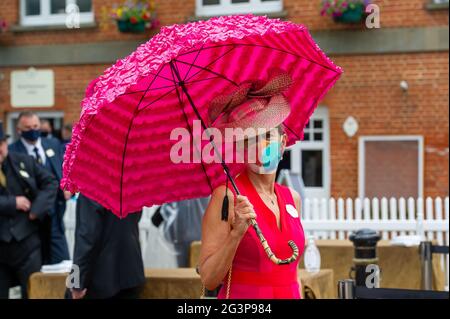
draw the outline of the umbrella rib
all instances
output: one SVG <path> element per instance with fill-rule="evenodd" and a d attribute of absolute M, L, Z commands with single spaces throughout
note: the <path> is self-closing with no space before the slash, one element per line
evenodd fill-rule
<path fill-rule="evenodd" d="M 281 124 L 286 128 L 293 134 L 299 139 L 297 140 L 301 140 L 299 136 L 287 125 L 284 123 Z"/>
<path fill-rule="evenodd" d="M 122 157 L 121 173 L 120 180 L 120 218 L 122 218 L 123 214 L 123 178 L 124 174 L 125 162 L 126 153 L 128 142 L 129 137 L 133 123 L 138 113 L 139 107 L 145 97 L 145 96 L 147 92 L 155 81 L 157 77 L 156 75 L 149 84 L 146 91 L 141 97 L 140 101 L 139 102 L 134 110 L 132 118 L 131 118 L 127 133 L 125 137 L 124 149 Z M 162 66 L 158 71 L 157 75 L 163 68 Z"/>
<path fill-rule="evenodd" d="M 193 130 L 189 123 L 189 121 L 186 113 L 184 109 L 184 102 L 180 96 L 180 92 L 178 90 L 178 86 L 176 89 L 177 96 L 179 103 L 180 107 L 182 110 L 186 124 L 192 138 L 194 138 L 192 134 Z M 212 193 L 213 189 L 210 180 L 203 162 L 202 156 L 202 152 L 200 150 L 200 154 L 201 164 L 202 170 L 205 176 L 211 191 Z M 173 69 L 171 69 L 172 75 L 175 82 L 175 77 Z"/>
<path fill-rule="evenodd" d="M 179 70 L 178 65 L 175 63 L 171 64 L 175 67 L 177 73 L 180 74 L 181 74 Z M 173 70 L 171 67 L 171 71 L 173 74 Z M 179 86 L 179 83 L 178 84 Z"/>
<path fill-rule="evenodd" d="M 160 87 L 147 90 L 141 90 L 129 92 L 126 92 L 119 95 L 120 96 L 129 95 L 138 93 L 154 91 L 156 90 L 168 88 L 173 88 L 177 85 L 173 84 L 175 85 L 171 85 Z"/>
<path fill-rule="evenodd" d="M 185 82 L 185 84 L 189 84 L 196 83 L 204 81 L 216 79 L 220 78 L 222 77 L 216 76 L 212 77 L 202 79 L 194 80 L 187 82 Z"/>
<path fill-rule="evenodd" d="M 176 90 L 177 87 L 175 85 L 175 87 L 164 94 L 160 96 L 151 102 L 147 104 L 136 112 L 139 113 L 144 110 L 148 107 L 152 105 L 154 103 L 160 100 L 170 94 L 175 90 Z"/>
<path fill-rule="evenodd" d="M 155 74 L 151 72 L 149 72 L 150 75 L 154 75 L 155 77 L 159 77 L 168 81 L 170 81 L 174 83 L 175 84 L 177 83 L 172 81 L 174 80 L 168 77 L 163 76 L 158 73 L 160 72 L 159 70 L 157 74 Z"/>
<path fill-rule="evenodd" d="M 232 46 L 236 46 L 237 45 L 233 43 L 231 44 L 227 44 L 215 45 L 207 47 L 204 47 L 204 43 L 200 49 L 196 49 L 184 52 L 184 53 L 178 55 L 178 56 L 182 56 L 187 55 L 200 50 L 204 51 L 204 50 L 217 48 L 222 47 Z"/>
<path fill-rule="evenodd" d="M 200 50 L 204 51 L 210 49 L 220 48 L 221 47 L 232 46 L 235 48 L 242 46 L 253 47 L 259 47 L 278 51 L 294 56 L 298 58 L 304 59 L 310 62 L 318 65 L 324 68 L 328 69 L 332 71 L 336 71 L 336 70 L 330 67 L 317 62 L 313 61 L 310 59 L 291 52 L 287 51 L 283 49 L 273 47 L 265 45 L 254 44 L 246 43 L 233 43 L 235 44 L 214 45 L 216 46 L 202 47 L 201 49 L 191 50 L 179 55 L 180 56 L 186 55 L 194 52 L 198 50 Z"/>
<path fill-rule="evenodd" d="M 204 46 L 204 44 L 202 44 L 202 46 L 197 52 L 196 56 L 193 61 L 192 63 L 195 64 L 195 61 L 196 63 L 198 57 Z M 187 76 L 188 77 L 190 70 L 191 72 L 192 66 L 193 65 L 190 65 L 188 70 L 184 78 L 183 77 L 183 81 L 186 81 Z M 172 73 L 173 81 L 175 81 L 174 75 Z"/>
<path fill-rule="evenodd" d="M 317 62 L 311 60 L 311 59 L 301 56 L 297 54 L 292 53 L 285 50 L 284 49 L 276 48 L 270 46 L 255 44 L 237 44 L 237 46 L 239 46 L 258 47 L 270 49 L 277 51 L 279 51 L 287 54 L 292 55 L 300 59 L 303 59 L 327 69 L 331 70 L 332 71 L 336 71 L 336 70 Z"/>
<path fill-rule="evenodd" d="M 205 67 L 202 67 L 197 65 L 193 65 L 193 66 L 202 70 L 205 71 L 209 72 L 223 79 L 228 81 L 234 85 L 237 86 L 239 85 L 234 81 L 221 74 L 211 70 Z M 185 62 L 174 59 L 175 62 L 179 62 L 180 63 L 189 65 L 190 63 Z M 200 72 L 197 72 L 197 73 L 190 77 L 191 78 Z"/>
<path fill-rule="evenodd" d="M 216 58 L 214 59 L 205 66 L 204 67 L 204 68 L 208 68 L 209 67 L 216 62 L 232 51 L 236 48 L 236 45 L 232 45 L 232 48 L 220 55 Z M 187 79 L 188 81 L 194 77 L 202 71 L 203 70 L 198 70 L 197 72 L 192 75 Z M 194 64 L 195 60 L 192 64 L 192 66 L 199 67 L 201 67 Z M 180 61 L 178 62 L 182 62 L 184 61 Z M 188 62 L 183 62 L 186 63 Z M 182 80 L 185 81 L 187 80 Z"/>

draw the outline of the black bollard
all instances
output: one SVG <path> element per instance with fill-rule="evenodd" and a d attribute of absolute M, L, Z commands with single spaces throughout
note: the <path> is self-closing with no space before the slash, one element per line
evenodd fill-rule
<path fill-rule="evenodd" d="M 422 241 L 419 246 L 419 250 L 421 265 L 422 274 L 421 283 L 421 289 L 426 290 L 432 290 L 432 278 L 433 280 L 432 274 L 433 270 L 432 269 L 432 242 L 428 241 Z"/>
<path fill-rule="evenodd" d="M 369 229 L 362 229 L 352 233 L 349 238 L 353 243 L 355 250 L 353 261 L 354 265 L 351 270 L 355 272 L 355 281 L 357 286 L 366 286 L 366 280 L 368 276 L 372 276 L 374 275 L 373 271 L 368 271 L 370 270 L 366 267 L 371 264 L 378 265 L 378 260 L 376 252 L 376 247 L 377 243 L 380 239 L 380 235 L 376 231 Z M 378 274 L 375 278 L 375 287 L 379 287 L 379 279 Z"/>

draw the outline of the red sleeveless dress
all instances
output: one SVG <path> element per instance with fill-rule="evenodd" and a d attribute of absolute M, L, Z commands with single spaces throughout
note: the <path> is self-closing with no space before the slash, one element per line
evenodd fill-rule
<path fill-rule="evenodd" d="M 235 181 L 242 195 L 247 196 L 254 208 L 257 215 L 256 219 L 270 247 L 277 257 L 283 259 L 291 256 L 292 251 L 288 244 L 288 240 L 293 240 L 299 248 L 299 257 L 295 262 L 285 265 L 276 265 L 268 258 L 262 246 L 254 229 L 251 225 L 239 244 L 233 262 L 229 299 L 300 299 L 300 286 L 298 281 L 297 272 L 299 260 L 303 253 L 305 244 L 304 231 L 299 217 L 292 216 L 285 207 L 290 204 L 295 208 L 295 203 L 289 188 L 276 183 L 275 187 L 280 213 L 281 230 L 278 226 L 275 215 L 263 201 L 259 195 L 245 172 L 237 177 Z M 218 294 L 219 299 L 225 299 L 228 279 L 228 273 Z"/>

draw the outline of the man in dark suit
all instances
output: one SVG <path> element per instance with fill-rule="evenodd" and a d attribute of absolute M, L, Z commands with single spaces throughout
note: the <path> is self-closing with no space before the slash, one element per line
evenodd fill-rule
<path fill-rule="evenodd" d="M 73 280 L 81 286 L 72 288 L 67 293 L 66 297 L 75 299 L 88 298 L 138 298 L 142 286 L 145 282 L 144 269 L 140 245 L 138 224 L 141 216 L 141 212 L 129 214 L 126 218 L 120 219 L 112 213 L 94 201 L 81 194 L 77 200 L 76 215 L 75 245 L 73 263 L 78 269 L 79 280 Z M 77 276 L 74 268 L 71 276 Z"/>
<path fill-rule="evenodd" d="M 33 158 L 25 154 L 9 152 L 6 140 L 7 136 L 4 135 L 2 123 L 0 123 L 0 298 L 8 298 L 9 288 L 18 281 L 22 288 L 22 296 L 26 298 L 27 285 L 28 279 L 31 274 L 40 270 L 42 264 L 41 243 L 39 233 L 40 223 L 46 218 L 53 207 L 57 192 L 58 186 L 57 180 L 47 171 L 35 162 Z"/>
<path fill-rule="evenodd" d="M 9 150 L 14 152 L 31 155 L 36 161 L 54 175 L 59 183 L 62 177 L 62 168 L 63 156 L 61 152 L 61 146 L 56 139 L 41 138 L 40 126 L 41 126 L 39 117 L 33 112 L 27 111 L 21 113 L 18 118 L 17 131 L 20 137 L 18 140 L 9 146 Z M 51 228 L 49 256 L 45 256 L 44 263 L 54 264 L 70 258 L 67 242 L 65 235 L 65 229 L 63 219 L 66 206 L 66 200 L 72 195 L 59 189 L 57 195 L 51 214 Z"/>

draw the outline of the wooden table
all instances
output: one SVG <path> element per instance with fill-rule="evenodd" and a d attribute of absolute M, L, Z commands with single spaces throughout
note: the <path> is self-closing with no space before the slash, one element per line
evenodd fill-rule
<path fill-rule="evenodd" d="M 377 255 L 379 259 L 379 265 L 381 272 L 380 288 L 420 289 L 421 273 L 421 265 L 419 255 L 419 251 L 417 246 L 411 247 L 393 246 L 386 240 L 380 240 L 377 245 Z M 349 271 L 353 264 L 354 250 L 353 243 L 348 240 L 317 240 L 316 243 L 319 249 L 321 257 L 321 267 L 326 268 L 334 269 L 335 286 L 338 280 L 349 278 Z M 444 273 L 440 266 L 439 255 L 433 256 L 433 290 L 444 290 L 445 280 Z M 303 264 L 303 258 L 300 263 Z"/>
<path fill-rule="evenodd" d="M 170 299 L 174 298 L 189 299 L 196 299 L 200 297 L 201 291 L 201 284 L 199 275 L 196 273 L 194 268 L 178 268 L 174 269 L 146 269 L 145 273 L 146 279 L 146 283 L 142 292 L 141 298 L 146 299 Z M 308 298 L 336 298 L 336 287 L 334 284 L 333 271 L 329 269 L 322 269 L 318 274 L 310 274 L 300 268 L 299 276 L 303 289 L 303 297 Z M 65 280 L 68 274 L 53 274 L 35 273 L 30 277 L 29 290 L 29 297 L 32 299 L 60 299 L 64 297 L 65 287 Z"/>

